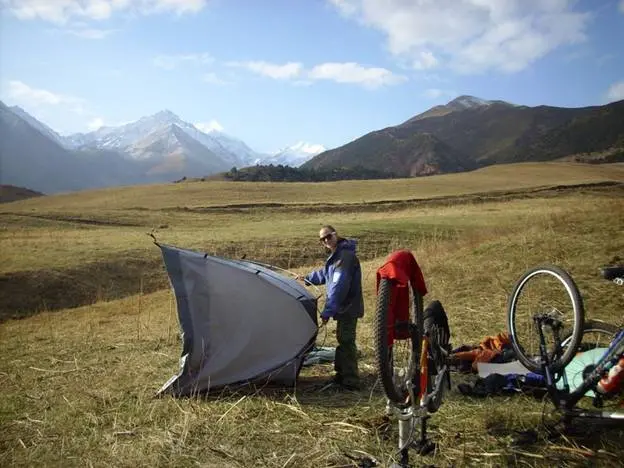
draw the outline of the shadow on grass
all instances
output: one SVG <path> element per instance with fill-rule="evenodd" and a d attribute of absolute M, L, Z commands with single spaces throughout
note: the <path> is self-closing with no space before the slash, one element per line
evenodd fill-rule
<path fill-rule="evenodd" d="M 43 311 L 51 311 L 82 306 L 100 301 L 108 301 L 142 293 L 150 293 L 167 287 L 167 278 L 160 258 L 153 256 L 142 258 L 133 258 L 127 253 L 119 254 L 104 262 L 94 262 L 67 269 L 49 269 L 33 271 L 23 271 L 0 274 L 0 321 L 31 316 Z"/>
<path fill-rule="evenodd" d="M 508 439 L 510 457 L 514 458 L 513 463 L 518 463 L 522 458 L 526 461 L 531 460 L 541 459 L 555 466 L 576 466 L 580 463 L 584 466 L 615 466 L 620 457 L 621 445 L 624 438 L 624 425 L 622 421 L 606 420 L 601 421 L 592 419 L 578 418 L 573 420 L 565 426 L 558 424 L 560 417 L 548 412 L 552 406 L 547 402 L 542 421 L 531 428 L 521 430 L 507 420 L 503 414 L 503 409 L 489 414 L 486 420 L 486 432 L 500 440 Z"/>
<path fill-rule="evenodd" d="M 208 402 L 226 401 L 234 403 L 244 397 L 254 397 L 266 398 L 277 401 L 295 401 L 302 406 L 310 406 L 330 408 L 345 408 L 360 404 L 364 400 L 368 401 L 373 398 L 383 398 L 383 391 L 377 382 L 377 378 L 374 374 L 362 375 L 360 390 L 349 390 L 332 386 L 328 386 L 329 376 L 300 376 L 294 386 L 286 386 L 278 384 L 269 384 L 257 385 L 251 384 L 233 387 L 225 387 L 207 392 L 201 392 L 188 396 L 180 397 L 186 399 L 196 399 Z M 380 404 L 380 412 L 384 411 L 384 406 Z"/>
<path fill-rule="evenodd" d="M 138 250 L 112 253 L 105 261 L 96 261 L 70 267 L 0 273 L 0 321 L 29 317 L 43 311 L 53 311 L 79 307 L 101 301 L 108 301 L 140 294 L 149 294 L 169 287 L 167 275 L 158 248 L 152 251 Z M 196 246 L 187 248 L 226 258 L 237 259 L 244 258 L 286 269 L 323 264 L 327 254 L 318 243 L 315 236 L 311 235 L 314 240 L 285 238 L 278 241 L 265 239 L 223 242 L 212 245 Z M 360 237 L 359 259 L 365 261 L 387 253 L 422 234 L 408 231 L 382 232 L 364 232 Z"/>

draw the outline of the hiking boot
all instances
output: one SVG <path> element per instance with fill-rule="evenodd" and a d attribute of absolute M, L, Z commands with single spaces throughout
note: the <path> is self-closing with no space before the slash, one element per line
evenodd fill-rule
<path fill-rule="evenodd" d="M 362 388 L 361 387 L 360 383 L 355 381 L 341 381 L 340 386 L 347 390 L 354 391 L 358 391 Z"/>

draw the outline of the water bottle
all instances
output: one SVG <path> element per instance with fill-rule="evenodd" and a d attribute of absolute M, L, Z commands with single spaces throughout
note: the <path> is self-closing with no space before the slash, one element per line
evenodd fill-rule
<path fill-rule="evenodd" d="M 598 392 L 605 394 L 613 393 L 618 390 L 624 381 L 624 358 L 621 358 L 616 365 L 612 367 L 606 376 L 605 376 L 598 382 L 597 387 Z"/>

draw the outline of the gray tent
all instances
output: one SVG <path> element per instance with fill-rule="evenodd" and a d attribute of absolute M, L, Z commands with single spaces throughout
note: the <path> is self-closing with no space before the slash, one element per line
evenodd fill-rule
<path fill-rule="evenodd" d="M 292 278 L 285 277 L 268 268 L 249 261 L 227 259 L 156 243 L 160 247 L 177 303 L 177 308 L 183 339 L 183 347 L 179 373 L 166 382 L 159 392 L 177 395 L 188 395 L 206 392 L 226 386 L 248 383 L 294 385 L 306 354 L 313 347 L 317 333 L 317 298 L 310 294 L 305 287 Z"/>

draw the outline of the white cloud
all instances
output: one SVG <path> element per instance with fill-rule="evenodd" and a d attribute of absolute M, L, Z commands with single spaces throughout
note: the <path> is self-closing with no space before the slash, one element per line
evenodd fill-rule
<path fill-rule="evenodd" d="M 230 82 L 223 79 L 219 77 L 216 73 L 212 72 L 208 72 L 203 75 L 202 80 L 207 83 L 217 85 L 223 85 L 230 84 Z"/>
<path fill-rule="evenodd" d="M 611 85 L 607 92 L 607 101 L 612 102 L 622 100 L 624 100 L 624 79 Z"/>
<path fill-rule="evenodd" d="M 88 130 L 90 131 L 94 131 L 104 126 L 104 122 L 102 118 L 98 117 L 96 117 L 90 121 L 87 125 Z"/>
<path fill-rule="evenodd" d="M 167 70 L 171 70 L 185 63 L 196 64 L 211 64 L 214 60 L 208 53 L 192 54 L 166 55 L 159 55 L 153 58 L 152 63 L 158 67 Z"/>
<path fill-rule="evenodd" d="M 33 88 L 22 82 L 17 80 L 13 80 L 8 82 L 8 96 L 20 105 L 24 107 L 55 106 L 65 106 L 73 112 L 79 114 L 84 114 L 84 100 L 76 97 L 56 93 L 46 90 Z"/>
<path fill-rule="evenodd" d="M 271 63 L 263 61 L 248 61 L 246 62 L 229 62 L 227 66 L 240 67 L 245 68 L 257 74 L 280 80 L 287 80 L 295 78 L 299 76 L 303 68 L 302 64 L 298 62 L 289 62 L 283 65 Z"/>
<path fill-rule="evenodd" d="M 61 30 L 64 32 L 81 38 L 97 40 L 106 38 L 109 35 L 116 31 L 115 30 L 107 29 L 85 28 L 72 28 L 70 29 Z"/>
<path fill-rule="evenodd" d="M 377 88 L 382 86 L 398 84 L 407 80 L 403 75 L 398 75 L 384 68 L 372 67 L 368 68 L 353 62 L 345 63 L 323 63 L 312 68 L 307 76 L 313 80 L 331 80 L 340 83 L 349 83 L 361 85 L 367 88 Z"/>
<path fill-rule="evenodd" d="M 355 84 L 372 89 L 384 86 L 398 84 L 407 80 L 405 76 L 396 74 L 386 68 L 372 67 L 366 67 L 354 62 L 339 63 L 331 62 L 319 64 L 306 71 L 301 62 L 289 62 L 285 64 L 276 64 L 263 61 L 249 61 L 245 62 L 230 62 L 225 65 L 232 67 L 238 67 L 245 68 L 257 74 L 269 77 L 278 80 L 289 80 L 294 86 L 310 86 L 314 81 L 327 80 L 339 83 L 346 83 Z"/>
<path fill-rule="evenodd" d="M 58 24 L 65 24 L 69 21 L 77 19 L 86 20 L 105 20 L 118 12 L 131 12 L 145 15 L 159 13 L 171 12 L 178 15 L 189 13 L 197 13 L 207 5 L 208 0 L 2 0 L 2 6 L 12 13 L 18 18 L 24 20 L 40 19 Z"/>
<path fill-rule="evenodd" d="M 573 10 L 577 2 L 573 0 L 342 0 L 328 0 L 344 15 L 380 31 L 386 35 L 388 48 L 393 55 L 411 61 L 417 69 L 431 68 L 443 60 L 459 72 L 470 73 L 497 70 L 510 73 L 521 70 L 559 47 L 584 41 L 586 37 L 585 31 L 590 15 Z"/>
<path fill-rule="evenodd" d="M 428 51 L 421 51 L 415 59 L 414 58 L 413 67 L 418 70 L 425 70 L 435 68 L 439 63 L 438 59 L 434 56 L 432 52 Z"/>
<path fill-rule="evenodd" d="M 355 4 L 352 0 L 329 0 L 329 3 L 333 4 L 337 8 L 345 15 L 351 15 L 357 12 L 357 8 Z"/>
<path fill-rule="evenodd" d="M 224 130 L 223 126 L 216 120 L 213 119 L 208 122 L 200 122 L 193 124 L 197 129 L 205 133 L 215 132 L 213 131 L 221 132 Z"/>

